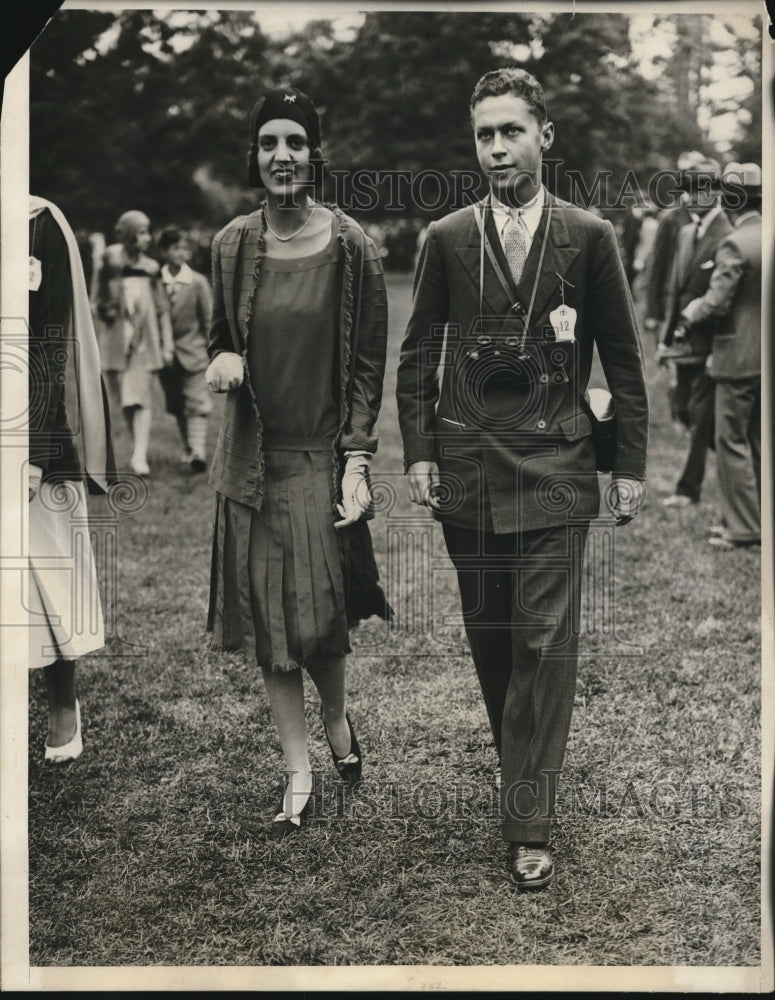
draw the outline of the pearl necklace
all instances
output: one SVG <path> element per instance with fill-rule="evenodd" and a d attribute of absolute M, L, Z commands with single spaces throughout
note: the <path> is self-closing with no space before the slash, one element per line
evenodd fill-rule
<path fill-rule="evenodd" d="M 307 206 L 310 210 L 306 219 L 299 229 L 295 232 L 288 236 L 282 236 L 275 231 L 269 220 L 268 210 L 265 206 L 264 212 L 264 216 L 268 230 L 272 233 L 273 237 L 280 242 L 289 242 L 298 236 L 306 227 L 310 221 L 314 210 L 314 205 L 308 199 Z"/>

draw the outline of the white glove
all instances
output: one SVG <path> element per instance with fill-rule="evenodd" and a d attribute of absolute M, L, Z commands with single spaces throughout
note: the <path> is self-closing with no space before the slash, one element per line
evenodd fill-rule
<path fill-rule="evenodd" d="M 31 502 L 37 494 L 40 488 L 42 476 L 42 469 L 34 464 L 30 464 L 28 468 L 28 484 L 29 502 Z"/>
<path fill-rule="evenodd" d="M 230 352 L 222 352 L 211 362 L 206 372 L 205 378 L 212 392 L 220 393 L 236 389 L 242 384 L 244 377 L 244 367 L 242 357 L 238 354 Z"/>
<path fill-rule="evenodd" d="M 370 466 L 371 456 L 366 454 L 357 454 L 347 458 L 342 479 L 342 503 L 336 505 L 342 520 L 335 522 L 335 528 L 341 528 L 356 522 L 364 515 L 372 499 L 368 486 L 367 476 Z"/>

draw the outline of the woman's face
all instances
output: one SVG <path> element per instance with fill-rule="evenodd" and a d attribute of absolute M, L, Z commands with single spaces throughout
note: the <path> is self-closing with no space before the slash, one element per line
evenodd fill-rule
<path fill-rule="evenodd" d="M 272 119 L 261 126 L 258 133 L 258 148 L 257 159 L 261 181 L 267 192 L 279 196 L 288 196 L 295 189 L 308 184 L 311 175 L 310 158 L 311 152 L 306 132 L 303 126 L 292 120 L 286 119 Z"/>
<path fill-rule="evenodd" d="M 138 252 L 144 253 L 148 248 L 152 240 L 150 229 L 150 223 L 146 223 L 141 225 L 135 234 L 135 247 Z"/>

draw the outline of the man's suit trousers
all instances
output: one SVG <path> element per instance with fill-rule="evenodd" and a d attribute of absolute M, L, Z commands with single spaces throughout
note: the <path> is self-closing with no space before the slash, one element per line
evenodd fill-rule
<path fill-rule="evenodd" d="M 501 765 L 501 808 L 504 840 L 536 843 L 549 841 L 558 778 L 562 767 L 575 694 L 583 558 L 589 525 L 587 521 L 516 534 L 496 534 L 443 524 L 446 547 L 457 572 L 465 626 Z"/>
<path fill-rule="evenodd" d="M 689 448 L 683 469 L 676 487 L 676 493 L 690 498 L 695 503 L 700 499 L 705 472 L 708 449 L 714 447 L 714 403 L 715 383 L 706 372 L 704 361 L 698 365 L 677 365 L 677 372 L 680 395 L 687 399 L 689 438 Z"/>
<path fill-rule="evenodd" d="M 760 512 L 761 478 L 761 379 L 757 376 L 751 379 L 721 380 L 716 384 L 716 440 L 717 466 L 721 495 L 722 514 L 731 540 L 740 543 L 758 542 L 761 538 Z"/>

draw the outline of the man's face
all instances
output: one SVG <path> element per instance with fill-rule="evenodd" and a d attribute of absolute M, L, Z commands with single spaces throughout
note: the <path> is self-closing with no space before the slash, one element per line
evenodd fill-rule
<path fill-rule="evenodd" d="M 692 172 L 687 174 L 688 182 L 689 208 L 698 215 L 702 216 L 714 208 L 718 200 L 718 192 L 712 188 L 713 177 L 710 173 Z"/>
<path fill-rule="evenodd" d="M 540 124 L 523 98 L 510 94 L 486 97 L 475 105 L 473 112 L 473 124 L 477 155 L 482 172 L 487 176 L 492 191 L 499 200 L 523 204 L 532 198 L 540 184 L 542 153 L 550 148 L 553 140 L 553 126 L 551 122 Z"/>

